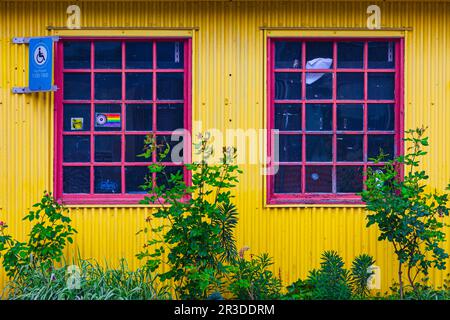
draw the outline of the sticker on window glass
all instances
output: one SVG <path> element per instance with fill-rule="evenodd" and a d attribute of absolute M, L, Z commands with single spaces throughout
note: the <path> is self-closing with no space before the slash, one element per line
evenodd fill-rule
<path fill-rule="evenodd" d="M 95 124 L 96 127 L 114 127 L 116 128 L 121 126 L 121 114 L 119 113 L 96 113 L 95 116 L 96 121 Z"/>
<path fill-rule="evenodd" d="M 72 117 L 71 120 L 71 130 L 75 131 L 82 130 L 83 130 L 84 118 L 76 117 Z"/>
<path fill-rule="evenodd" d="M 388 62 L 392 62 L 393 60 L 393 55 L 394 47 L 392 42 L 389 42 L 388 47 Z"/>

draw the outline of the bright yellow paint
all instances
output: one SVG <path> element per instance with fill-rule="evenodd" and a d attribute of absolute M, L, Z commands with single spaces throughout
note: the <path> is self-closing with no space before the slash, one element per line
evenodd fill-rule
<path fill-rule="evenodd" d="M 362 31 L 366 24 L 366 7 L 372 3 L 330 2 L 211 1 L 187 2 L 106 2 L 80 1 L 82 27 L 116 27 L 112 30 L 47 31 L 47 26 L 65 26 L 68 1 L 0 2 L 0 72 L 0 220 L 7 221 L 14 236 L 24 239 L 30 228 L 21 219 L 30 206 L 38 200 L 43 190 L 52 189 L 53 167 L 53 103 L 51 94 L 11 95 L 11 87 L 25 85 L 27 81 L 27 58 L 25 45 L 12 45 L 11 37 L 75 33 L 87 35 L 127 34 L 164 35 L 186 33 L 193 36 L 193 120 L 202 120 L 204 129 L 264 128 L 265 82 L 265 33 L 309 35 L 331 34 L 337 28 L 360 28 L 350 34 L 372 35 L 396 32 L 405 38 L 405 127 L 429 126 L 431 149 L 422 166 L 430 172 L 430 187 L 443 190 L 450 179 L 450 169 L 448 163 L 450 135 L 447 125 L 450 121 L 450 111 L 445 109 L 450 103 L 450 64 L 447 58 L 450 47 L 450 3 L 384 1 L 378 4 L 381 8 L 384 31 Z M 275 270 L 286 284 L 306 275 L 309 270 L 318 266 L 321 252 L 331 249 L 338 250 L 348 263 L 359 253 L 370 253 L 381 267 L 384 291 L 395 276 L 394 258 L 388 246 L 377 241 L 377 232 L 374 228 L 366 229 L 363 207 L 357 206 L 342 206 L 266 207 L 264 201 L 264 180 L 258 165 L 243 165 L 244 174 L 236 192 L 240 221 L 237 232 L 238 246 L 250 245 L 252 253 L 267 252 L 275 258 Z M 145 241 L 134 234 L 143 226 L 150 209 L 137 206 L 83 206 L 71 208 L 74 225 L 79 231 L 75 246 L 67 249 L 67 255 L 72 257 L 77 247 L 83 257 L 91 257 L 114 264 L 123 256 L 135 267 L 138 263 L 134 257 Z M 442 283 L 445 272 L 437 272 L 432 276 L 436 284 Z M 279 27 L 311 27 L 312 30 L 274 30 Z M 125 30 L 119 27 L 159 27 L 154 30 Z M 0 273 L 0 288 L 5 282 L 3 269 Z M 182 26 L 183 30 L 170 30 Z M 316 30 L 320 27 L 333 30 Z M 445 247 L 450 252 L 450 242 Z"/>

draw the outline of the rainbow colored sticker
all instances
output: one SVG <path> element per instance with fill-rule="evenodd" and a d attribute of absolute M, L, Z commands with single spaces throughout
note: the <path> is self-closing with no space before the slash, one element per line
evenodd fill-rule
<path fill-rule="evenodd" d="M 119 113 L 96 113 L 95 116 L 95 126 L 98 127 L 119 127 L 120 129 L 121 123 L 121 114 Z"/>

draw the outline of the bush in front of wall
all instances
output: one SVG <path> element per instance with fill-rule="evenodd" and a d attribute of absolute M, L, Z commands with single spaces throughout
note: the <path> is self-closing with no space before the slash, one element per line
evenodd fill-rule
<path fill-rule="evenodd" d="M 380 232 L 378 240 L 382 241 L 387 240 L 392 246 L 398 262 L 398 271 L 399 295 L 402 300 L 407 290 L 411 290 L 416 292 L 420 289 L 417 283 L 421 276 L 427 276 L 432 268 L 444 270 L 449 256 L 441 245 L 445 240 L 444 225 L 444 217 L 449 215 L 448 200 L 448 193 L 440 193 L 435 190 L 426 191 L 426 183 L 429 177 L 424 171 L 419 169 L 420 158 L 428 153 L 424 150 L 428 145 L 428 138 L 424 136 L 425 127 L 406 131 L 407 153 L 388 162 L 384 167 L 377 169 L 367 168 L 366 190 L 362 192 L 362 200 L 367 204 L 367 226 L 376 225 Z M 404 279 L 404 272 L 410 287 L 405 288 Z M 384 160 L 384 154 L 374 161 Z"/>
<path fill-rule="evenodd" d="M 242 254 L 235 264 L 230 267 L 230 282 L 229 289 L 234 299 L 247 300 L 260 300 L 277 299 L 281 296 L 280 292 L 282 287 L 280 279 L 273 274 L 269 269 L 273 264 L 272 258 L 266 253 L 256 256 L 252 255 L 250 260 L 246 260 Z"/>
<path fill-rule="evenodd" d="M 71 220 L 68 216 L 68 209 L 61 205 L 53 198 L 51 193 L 44 192 L 40 202 L 34 204 L 29 212 L 22 220 L 32 222 L 32 227 L 26 242 L 22 242 L 15 239 L 7 233 L 7 224 L 3 222 L 0 226 L 0 256 L 4 268 L 8 276 L 19 282 L 22 277 L 26 277 L 25 272 L 39 268 L 52 269 L 56 261 L 60 262 L 63 256 L 63 251 L 67 244 L 73 242 L 73 235 L 78 232 L 71 225 Z"/>
<path fill-rule="evenodd" d="M 282 298 L 287 299 L 318 300 L 339 300 L 360 299 L 368 297 L 367 281 L 372 274 L 368 268 L 375 263 L 374 259 L 370 256 L 366 254 L 359 255 L 354 259 L 351 269 L 347 270 L 344 266 L 344 262 L 341 256 L 336 251 L 326 251 L 322 254 L 320 268 L 311 270 L 306 280 L 299 279 L 287 287 L 287 294 Z"/>
<path fill-rule="evenodd" d="M 235 162 L 237 151 L 233 148 L 223 148 L 221 153 L 222 157 L 219 163 L 212 163 L 211 159 L 214 153 L 209 135 L 199 135 L 199 142 L 194 145 L 200 161 L 185 165 L 186 170 L 191 171 L 192 183 L 189 185 L 185 182 L 181 173 L 167 173 L 162 161 L 168 156 L 170 149 L 168 144 L 158 145 L 154 136 L 147 136 L 144 152 L 140 157 L 151 158 L 156 152 L 159 162 L 149 166 L 149 174 L 142 188 L 148 192 L 141 204 L 159 204 L 147 221 L 149 225 L 140 232 L 151 233 L 150 240 L 144 245 L 144 250 L 137 255 L 138 259 L 143 259 L 150 270 L 155 271 L 163 264 L 169 268 L 158 276 L 162 282 L 167 280 L 173 283 L 177 297 L 183 299 L 206 299 L 213 294 L 218 295 L 225 290 L 225 278 L 229 271 L 229 265 L 235 262 L 237 255 L 234 234 L 234 230 L 237 223 L 237 209 L 231 201 L 232 197 L 231 191 L 238 181 L 237 175 L 241 172 Z"/>
<path fill-rule="evenodd" d="M 122 259 L 117 268 L 111 268 L 107 265 L 103 267 L 95 261 L 80 259 L 72 264 L 64 264 L 60 267 L 56 267 L 50 270 L 42 266 L 35 268 L 30 268 L 26 265 L 20 268 L 29 270 L 21 270 L 23 275 L 21 282 L 14 278 L 6 285 L 5 298 L 12 300 L 149 300 L 170 299 L 171 296 L 167 288 L 159 285 L 148 269 L 140 268 L 133 271 L 129 269 L 126 261 Z"/>

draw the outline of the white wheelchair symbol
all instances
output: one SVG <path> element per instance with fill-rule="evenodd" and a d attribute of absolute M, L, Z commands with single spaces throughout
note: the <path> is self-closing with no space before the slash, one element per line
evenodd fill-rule
<path fill-rule="evenodd" d="M 46 47 L 42 45 L 40 45 L 36 47 L 33 54 L 34 62 L 38 65 L 40 66 L 45 64 L 47 62 L 48 52 Z"/>

